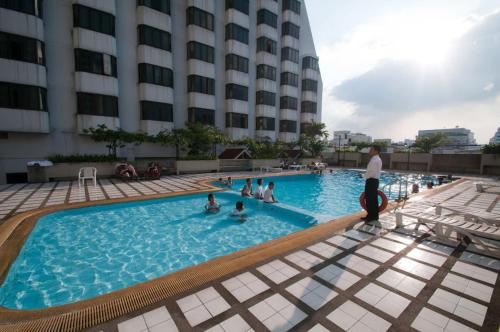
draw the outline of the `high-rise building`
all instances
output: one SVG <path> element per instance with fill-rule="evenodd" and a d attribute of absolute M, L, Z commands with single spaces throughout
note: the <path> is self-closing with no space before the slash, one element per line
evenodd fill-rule
<path fill-rule="evenodd" d="M 459 146 L 476 145 L 476 141 L 473 134 L 470 129 L 456 127 L 455 128 L 445 129 L 420 130 L 419 129 L 417 138 L 426 137 L 431 136 L 437 134 L 442 134 L 446 136 L 447 140 L 446 145 L 455 146 Z"/>
<path fill-rule="evenodd" d="M 345 130 L 341 131 L 335 131 L 334 130 L 332 143 L 337 147 L 348 146 L 352 144 L 353 143 L 371 143 L 372 141 L 372 137 L 362 133 L 353 133 L 349 131 Z"/>
<path fill-rule="evenodd" d="M 55 154 L 103 153 L 107 150 L 83 134 L 83 130 L 100 124 L 133 132 L 142 131 L 151 134 L 167 129 L 184 127 L 186 122 L 201 122 L 223 128 L 231 138 L 253 137 L 289 141 L 297 139 L 304 126 L 321 120 L 322 82 L 306 9 L 303 0 L 66 0 L 57 1 L 25 0 L 21 1 L 0 1 L 0 128 L 0 183 L 4 174 L 25 171 L 26 161 Z M 127 152 L 137 157 L 155 157 L 168 156 L 167 149 L 159 146 L 144 144 Z"/>
<path fill-rule="evenodd" d="M 490 140 L 490 144 L 500 144 L 500 127 L 499 127 L 494 135 Z"/>

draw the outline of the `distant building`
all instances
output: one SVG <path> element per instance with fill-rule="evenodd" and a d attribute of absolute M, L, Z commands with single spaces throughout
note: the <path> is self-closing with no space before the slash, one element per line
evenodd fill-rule
<path fill-rule="evenodd" d="M 377 144 L 389 146 L 392 144 L 392 140 L 389 138 L 385 138 L 381 139 L 374 139 L 373 142 Z"/>
<path fill-rule="evenodd" d="M 372 137 L 362 133 L 352 133 L 349 131 L 334 131 L 333 143 L 336 147 L 343 146 L 348 146 L 354 143 L 371 143 L 372 141 Z"/>
<path fill-rule="evenodd" d="M 500 127 L 499 127 L 494 135 L 490 140 L 490 144 L 500 144 Z"/>
<path fill-rule="evenodd" d="M 403 143 L 405 144 L 403 145 L 407 145 L 409 146 L 414 144 L 415 142 L 415 140 L 413 139 L 405 139 Z"/>
<path fill-rule="evenodd" d="M 448 142 L 445 144 L 448 146 L 457 146 L 476 145 L 476 141 L 473 134 L 470 129 L 455 127 L 457 128 L 445 129 L 419 130 L 417 138 L 428 137 L 437 134 L 443 134 L 447 136 Z"/>

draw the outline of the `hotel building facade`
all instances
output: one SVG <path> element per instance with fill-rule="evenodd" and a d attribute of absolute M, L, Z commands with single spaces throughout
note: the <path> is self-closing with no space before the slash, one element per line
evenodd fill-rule
<path fill-rule="evenodd" d="M 133 0 L 0 0 L 0 184 L 26 171 L 26 162 L 57 154 L 102 154 L 108 150 L 101 144 L 92 142 L 82 130 L 102 124 L 110 128 L 121 128 L 127 131 L 155 134 L 164 129 L 183 128 L 187 122 L 200 122 L 217 126 L 234 139 L 246 137 L 280 139 L 289 142 L 295 140 L 308 123 L 321 121 L 322 80 L 304 1 L 291 0 Z M 120 151 L 124 157 L 170 157 L 173 151 L 157 145 L 145 144 Z"/>

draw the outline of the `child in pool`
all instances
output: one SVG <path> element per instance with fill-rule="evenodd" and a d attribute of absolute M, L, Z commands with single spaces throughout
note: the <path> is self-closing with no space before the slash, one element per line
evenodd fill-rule
<path fill-rule="evenodd" d="M 247 178 L 244 186 L 241 191 L 241 195 L 247 197 L 251 197 L 253 194 L 252 180 L 249 178 Z"/>
<path fill-rule="evenodd" d="M 233 217 L 237 217 L 240 222 L 242 222 L 246 221 L 247 217 L 243 212 L 244 210 L 244 205 L 242 201 L 237 201 L 236 204 L 235 209 L 232 211 L 231 216 Z"/>
<path fill-rule="evenodd" d="M 205 211 L 208 213 L 217 213 L 219 212 L 221 207 L 220 206 L 215 200 L 215 198 L 213 194 L 208 194 L 208 201 L 205 206 Z"/>
<path fill-rule="evenodd" d="M 226 182 L 226 186 L 228 187 L 232 187 L 233 183 L 232 178 L 230 177 L 228 177 Z"/>

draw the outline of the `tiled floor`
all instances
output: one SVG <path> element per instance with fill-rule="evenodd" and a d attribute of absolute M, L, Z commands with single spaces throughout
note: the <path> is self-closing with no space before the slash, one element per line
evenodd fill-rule
<path fill-rule="evenodd" d="M 395 219 L 394 214 L 382 214 L 380 224 L 366 226 L 361 223 L 338 234 L 324 234 L 324 238 L 202 285 L 198 288 L 163 300 L 155 305 L 95 327 L 93 331 L 145 332 L 150 331 L 280 331 L 419 331 L 498 331 L 500 316 L 495 310 L 500 306 L 500 259 L 491 257 L 472 244 L 468 245 L 449 239 L 438 238 L 426 230 L 394 229 Z M 127 183 L 111 179 L 100 180 L 98 188 L 88 187 L 81 191 L 73 181 L 44 184 L 13 185 L 0 187 L 0 220 L 14 214 L 43 206 L 73 202 L 183 191 L 205 188 L 197 182 L 214 176 L 209 174 L 167 177 L 156 181 Z M 427 209 L 430 205 L 445 202 L 469 206 L 489 212 L 500 211 L 499 195 L 477 193 L 470 180 L 411 205 L 415 208 Z M 492 247 L 500 248 L 500 242 L 490 241 Z"/>

